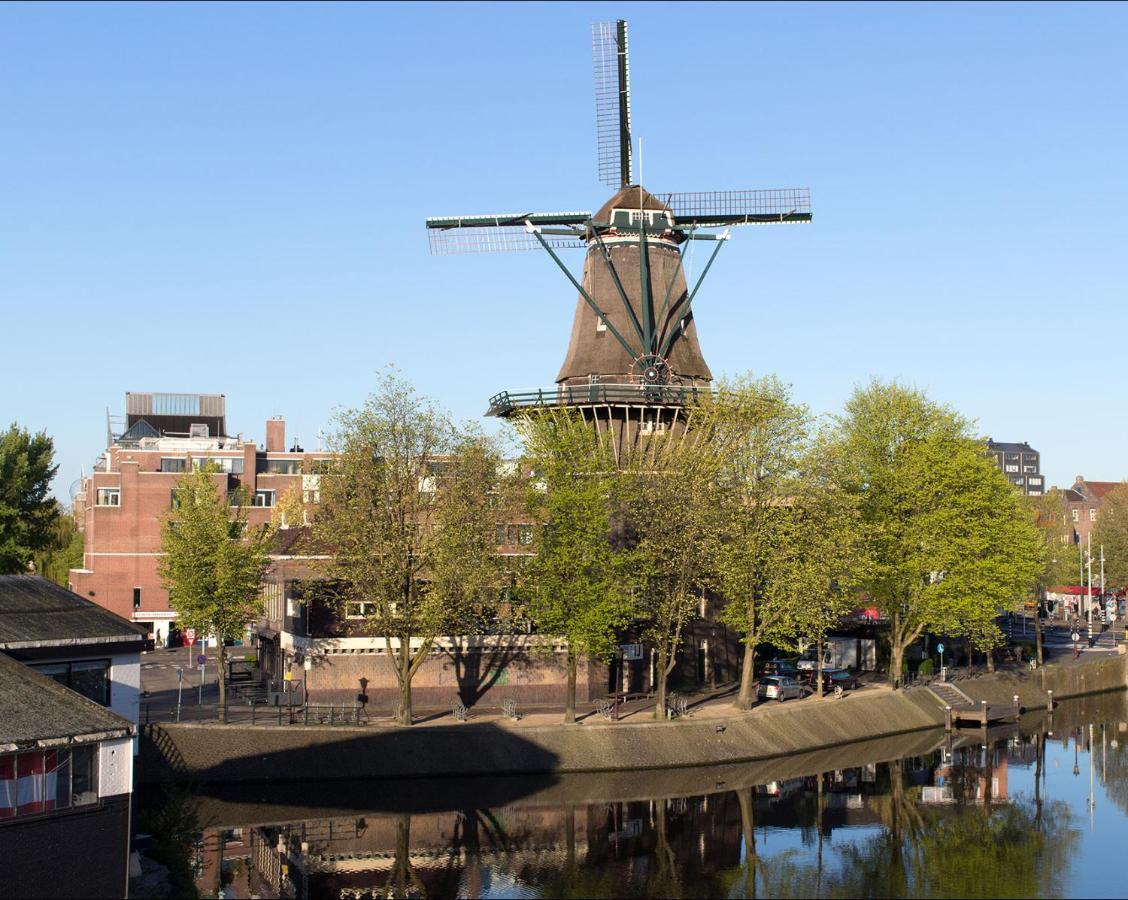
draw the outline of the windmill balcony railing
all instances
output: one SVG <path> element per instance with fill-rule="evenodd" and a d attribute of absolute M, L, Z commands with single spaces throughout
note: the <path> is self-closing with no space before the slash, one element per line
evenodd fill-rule
<path fill-rule="evenodd" d="M 550 387 L 515 391 L 502 391 L 490 398 L 489 415 L 504 415 L 519 409 L 542 407 L 559 407 L 599 405 L 632 405 L 685 406 L 695 404 L 715 395 L 715 389 L 706 385 L 660 384 L 636 383 L 554 385 Z"/>

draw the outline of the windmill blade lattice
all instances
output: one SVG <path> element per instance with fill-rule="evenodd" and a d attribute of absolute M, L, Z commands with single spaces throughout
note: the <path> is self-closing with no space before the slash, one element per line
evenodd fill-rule
<path fill-rule="evenodd" d="M 544 246 L 537 236 L 527 230 L 526 222 L 539 226 L 546 226 L 557 230 L 542 231 L 542 238 L 554 249 L 582 248 L 586 246 L 583 239 L 583 227 L 591 217 L 591 212 L 564 212 L 560 213 L 512 213 L 456 217 L 433 217 L 426 220 L 430 255 L 447 255 L 471 253 L 523 251 L 540 249 Z"/>
<path fill-rule="evenodd" d="M 592 45 L 594 76 L 598 173 L 600 182 L 608 187 L 619 188 L 632 183 L 629 66 L 627 51 L 627 22 L 620 20 L 616 22 L 597 22 L 592 25 Z"/>
<path fill-rule="evenodd" d="M 806 188 L 748 190 L 678 193 L 655 193 L 654 195 L 667 205 L 679 225 L 693 225 L 699 227 L 719 227 L 737 225 L 764 224 L 811 221 L 810 191 Z"/>

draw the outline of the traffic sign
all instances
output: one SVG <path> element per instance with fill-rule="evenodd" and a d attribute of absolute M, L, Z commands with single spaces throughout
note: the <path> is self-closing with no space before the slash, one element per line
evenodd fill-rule
<path fill-rule="evenodd" d="M 206 655 L 201 654 L 197 656 L 197 665 L 203 668 L 206 664 L 207 659 Z"/>
<path fill-rule="evenodd" d="M 943 654 L 945 647 L 943 643 L 941 643 L 937 645 L 937 647 L 938 653 Z"/>

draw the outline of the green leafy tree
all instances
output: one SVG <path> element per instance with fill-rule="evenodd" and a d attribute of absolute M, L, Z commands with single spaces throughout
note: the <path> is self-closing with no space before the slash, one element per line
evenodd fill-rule
<path fill-rule="evenodd" d="M 0 434 L 0 574 L 18 574 L 26 572 L 36 553 L 50 547 L 57 534 L 56 527 L 59 516 L 58 502 L 47 493 L 58 468 L 54 461 L 53 440 L 44 432 L 33 435 L 13 423 L 6 432 Z"/>
<path fill-rule="evenodd" d="M 220 482 L 225 478 L 214 464 L 204 465 L 198 471 L 184 474 L 175 490 L 177 501 L 162 523 L 162 556 L 157 568 L 179 622 L 203 635 L 215 635 L 219 650 L 219 710 L 222 717 L 226 711 L 226 640 L 239 639 L 248 623 L 262 614 L 261 584 L 268 565 L 272 532 L 268 525 L 257 529 L 247 527 L 245 504 L 232 505 Z"/>
<path fill-rule="evenodd" d="M 313 524 L 314 540 L 334 553 L 326 571 L 340 587 L 339 602 L 363 604 L 368 627 L 383 638 L 400 690 L 400 722 L 413 724 L 411 684 L 438 637 L 457 633 L 497 597 L 504 575 L 495 551 L 493 500 L 500 475 L 500 456 L 492 443 L 473 428 L 461 428 L 430 400 L 418 396 L 410 384 L 390 373 L 362 408 L 340 413 L 331 446 L 338 454 L 332 470 L 320 478 L 321 504 Z"/>
<path fill-rule="evenodd" d="M 523 418 L 517 427 L 524 445 L 523 467 L 531 473 L 527 490 L 527 506 L 536 523 L 534 548 L 537 554 L 529 559 L 521 580 L 528 600 L 528 613 L 542 635 L 559 635 L 567 641 L 567 683 L 564 722 L 575 723 L 577 670 L 580 660 L 609 657 L 616 649 L 616 631 L 628 621 L 631 601 L 623 585 L 623 555 L 613 544 L 611 513 L 620 484 L 614 474 L 614 461 L 610 443 L 576 415 L 566 410 L 535 410 Z"/>
<path fill-rule="evenodd" d="M 891 680 L 900 684 L 905 650 L 927 630 L 958 634 L 967 633 L 966 626 L 1025 596 L 1037 579 L 1042 557 L 1039 536 L 1008 481 L 987 458 L 984 445 L 970 435 L 969 423 L 955 412 L 900 384 L 875 382 L 854 392 L 836 426 L 842 472 L 838 482 L 857 497 L 867 567 L 861 586 L 890 622 Z"/>
<path fill-rule="evenodd" d="M 1073 564 L 1072 525 L 1068 522 L 1066 505 L 1061 490 L 1054 488 L 1044 494 L 1037 496 L 1026 496 L 1023 501 L 1027 511 L 1038 530 L 1042 547 L 1042 568 L 1036 583 L 1036 600 L 1044 602 L 1047 592 L 1051 587 L 1070 583 L 1074 573 Z M 1041 618 L 1037 610 L 1034 618 L 1036 645 L 1036 658 L 1038 666 L 1043 663 L 1043 641 Z"/>
<path fill-rule="evenodd" d="M 724 603 L 720 618 L 740 635 L 744 648 L 741 682 L 735 705 L 746 710 L 755 702 L 755 665 L 757 645 L 767 642 L 788 643 L 799 633 L 801 605 L 811 599 L 792 581 L 809 559 L 799 540 L 810 520 L 797 499 L 802 490 L 802 470 L 810 426 L 808 410 L 791 402 L 788 388 L 772 376 L 756 380 L 746 377 L 721 385 L 715 413 L 718 423 L 713 443 L 720 467 L 717 502 L 719 542 L 716 547 L 713 581 Z"/>
<path fill-rule="evenodd" d="M 686 625 L 698 612 L 716 567 L 720 545 L 721 505 L 720 462 L 731 433 L 725 429 L 727 422 L 716 405 L 706 404 L 689 412 L 685 433 L 675 429 L 651 435 L 647 455 L 636 457 L 620 475 L 624 499 L 620 513 L 625 547 L 629 548 L 630 579 L 635 599 L 635 615 L 644 622 L 643 632 L 656 654 L 655 670 L 656 718 L 665 716 L 668 679 L 675 666 Z"/>
<path fill-rule="evenodd" d="M 82 567 L 84 558 L 84 534 L 79 528 L 74 516 L 68 513 L 59 516 L 54 525 L 51 541 L 48 547 L 34 555 L 34 568 L 37 573 L 62 586 L 67 586 L 69 579 L 69 570 Z"/>
<path fill-rule="evenodd" d="M 1094 562 L 1099 558 L 1098 548 L 1103 546 L 1105 562 L 1105 580 L 1107 585 L 1119 588 L 1128 587 L 1128 482 L 1116 486 L 1102 498 L 1092 539 Z M 1069 583 L 1070 579 L 1063 579 L 1057 583 Z"/>

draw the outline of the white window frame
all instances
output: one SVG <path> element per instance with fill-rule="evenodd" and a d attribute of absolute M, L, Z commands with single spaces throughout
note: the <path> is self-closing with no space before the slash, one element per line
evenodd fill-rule
<path fill-rule="evenodd" d="M 1097 512 L 1096 508 L 1089 508 L 1089 522 L 1096 522 Z"/>
<path fill-rule="evenodd" d="M 117 508 L 121 506 L 121 487 L 96 487 L 95 507 L 110 507 Z M 111 497 L 117 498 L 114 502 L 103 502 Z"/>
<path fill-rule="evenodd" d="M 376 603 L 369 601 L 346 601 L 345 606 L 345 618 L 352 621 L 365 620 L 376 612 Z M 350 611 L 351 607 L 358 610 L 355 612 Z"/>
<path fill-rule="evenodd" d="M 276 504 L 276 490 L 270 489 L 256 489 L 253 496 L 251 506 L 259 508 L 273 508 Z M 269 494 L 269 503 L 260 501 L 260 497 L 265 501 L 267 498 Z"/>

